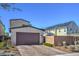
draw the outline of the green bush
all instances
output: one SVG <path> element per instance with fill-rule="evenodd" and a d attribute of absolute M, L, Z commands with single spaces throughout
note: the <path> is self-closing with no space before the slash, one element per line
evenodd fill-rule
<path fill-rule="evenodd" d="M 0 48 L 3 48 L 4 44 L 4 42 L 0 42 Z"/>
<path fill-rule="evenodd" d="M 76 46 L 72 45 L 74 46 L 70 46 L 71 51 L 74 52 L 79 52 L 79 48 L 76 44 Z"/>
<path fill-rule="evenodd" d="M 44 43 L 45 46 L 53 47 L 55 45 L 48 43 Z"/>
<path fill-rule="evenodd" d="M 2 42 L 1 38 L 0 41 L 1 42 Z"/>

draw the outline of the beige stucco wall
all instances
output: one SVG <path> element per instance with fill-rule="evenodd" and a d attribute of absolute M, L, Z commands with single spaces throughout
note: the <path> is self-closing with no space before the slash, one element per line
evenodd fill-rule
<path fill-rule="evenodd" d="M 54 43 L 54 36 L 45 36 L 46 42 L 47 43 L 55 44 Z"/>
<path fill-rule="evenodd" d="M 66 36 L 67 34 L 67 28 L 65 27 L 60 27 L 62 28 L 58 28 L 57 31 L 57 36 Z"/>
<path fill-rule="evenodd" d="M 67 34 L 67 27 L 60 27 L 56 29 L 47 30 L 46 33 L 48 30 L 48 33 L 53 33 L 55 35 L 62 36 L 66 36 Z M 64 30 L 65 30 L 65 31 L 64 32 Z M 60 31 L 60 32 L 59 33 L 59 31 Z"/>
<path fill-rule="evenodd" d="M 50 30 L 50 33 L 56 34 L 56 30 Z"/>
<path fill-rule="evenodd" d="M 16 45 L 16 32 L 23 32 L 36 33 L 40 33 L 40 44 L 43 43 L 43 39 L 42 34 L 43 36 L 43 32 L 44 31 L 40 30 L 30 27 L 25 27 L 23 28 L 11 29 L 11 40 L 14 45 Z"/>
<path fill-rule="evenodd" d="M 22 20 L 14 20 L 10 21 L 10 28 L 15 27 L 17 27 L 25 25 L 32 25 L 28 22 L 26 22 Z"/>

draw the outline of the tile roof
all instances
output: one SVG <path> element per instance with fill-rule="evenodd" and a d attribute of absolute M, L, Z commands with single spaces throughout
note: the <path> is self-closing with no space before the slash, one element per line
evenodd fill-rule
<path fill-rule="evenodd" d="M 59 27 L 62 27 L 67 26 L 72 23 L 76 24 L 75 23 L 74 21 L 70 21 L 65 23 L 55 25 L 53 26 L 48 27 L 45 29 L 55 29 Z"/>

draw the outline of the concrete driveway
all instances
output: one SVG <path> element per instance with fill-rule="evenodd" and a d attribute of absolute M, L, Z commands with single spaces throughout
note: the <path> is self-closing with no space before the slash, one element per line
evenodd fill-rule
<path fill-rule="evenodd" d="M 51 47 L 49 47 L 42 45 L 23 45 L 21 46 L 17 46 L 17 48 L 22 56 L 51 56 L 56 55 L 65 54 L 66 52 L 61 51 Z"/>

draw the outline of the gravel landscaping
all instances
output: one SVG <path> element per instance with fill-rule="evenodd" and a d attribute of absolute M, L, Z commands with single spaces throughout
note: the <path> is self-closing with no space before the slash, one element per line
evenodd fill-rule
<path fill-rule="evenodd" d="M 79 54 L 79 45 L 74 46 L 76 45 L 71 45 L 69 46 L 65 46 L 67 47 L 61 46 L 55 46 L 54 48 L 64 51 L 69 53 L 73 53 L 78 52 Z"/>
<path fill-rule="evenodd" d="M 19 51 L 15 48 L 10 48 L 12 49 L 0 49 L 0 56 L 20 56 L 20 55 Z"/>
<path fill-rule="evenodd" d="M 59 50 L 64 51 L 70 53 L 72 53 L 71 49 L 63 47 L 64 46 L 56 46 L 53 48 L 55 48 Z"/>
<path fill-rule="evenodd" d="M 7 39 L 1 42 L 0 43 L 0 56 L 20 56 L 20 54 L 18 50 L 15 48 L 17 47 L 11 44 L 11 40 L 9 39 Z"/>

